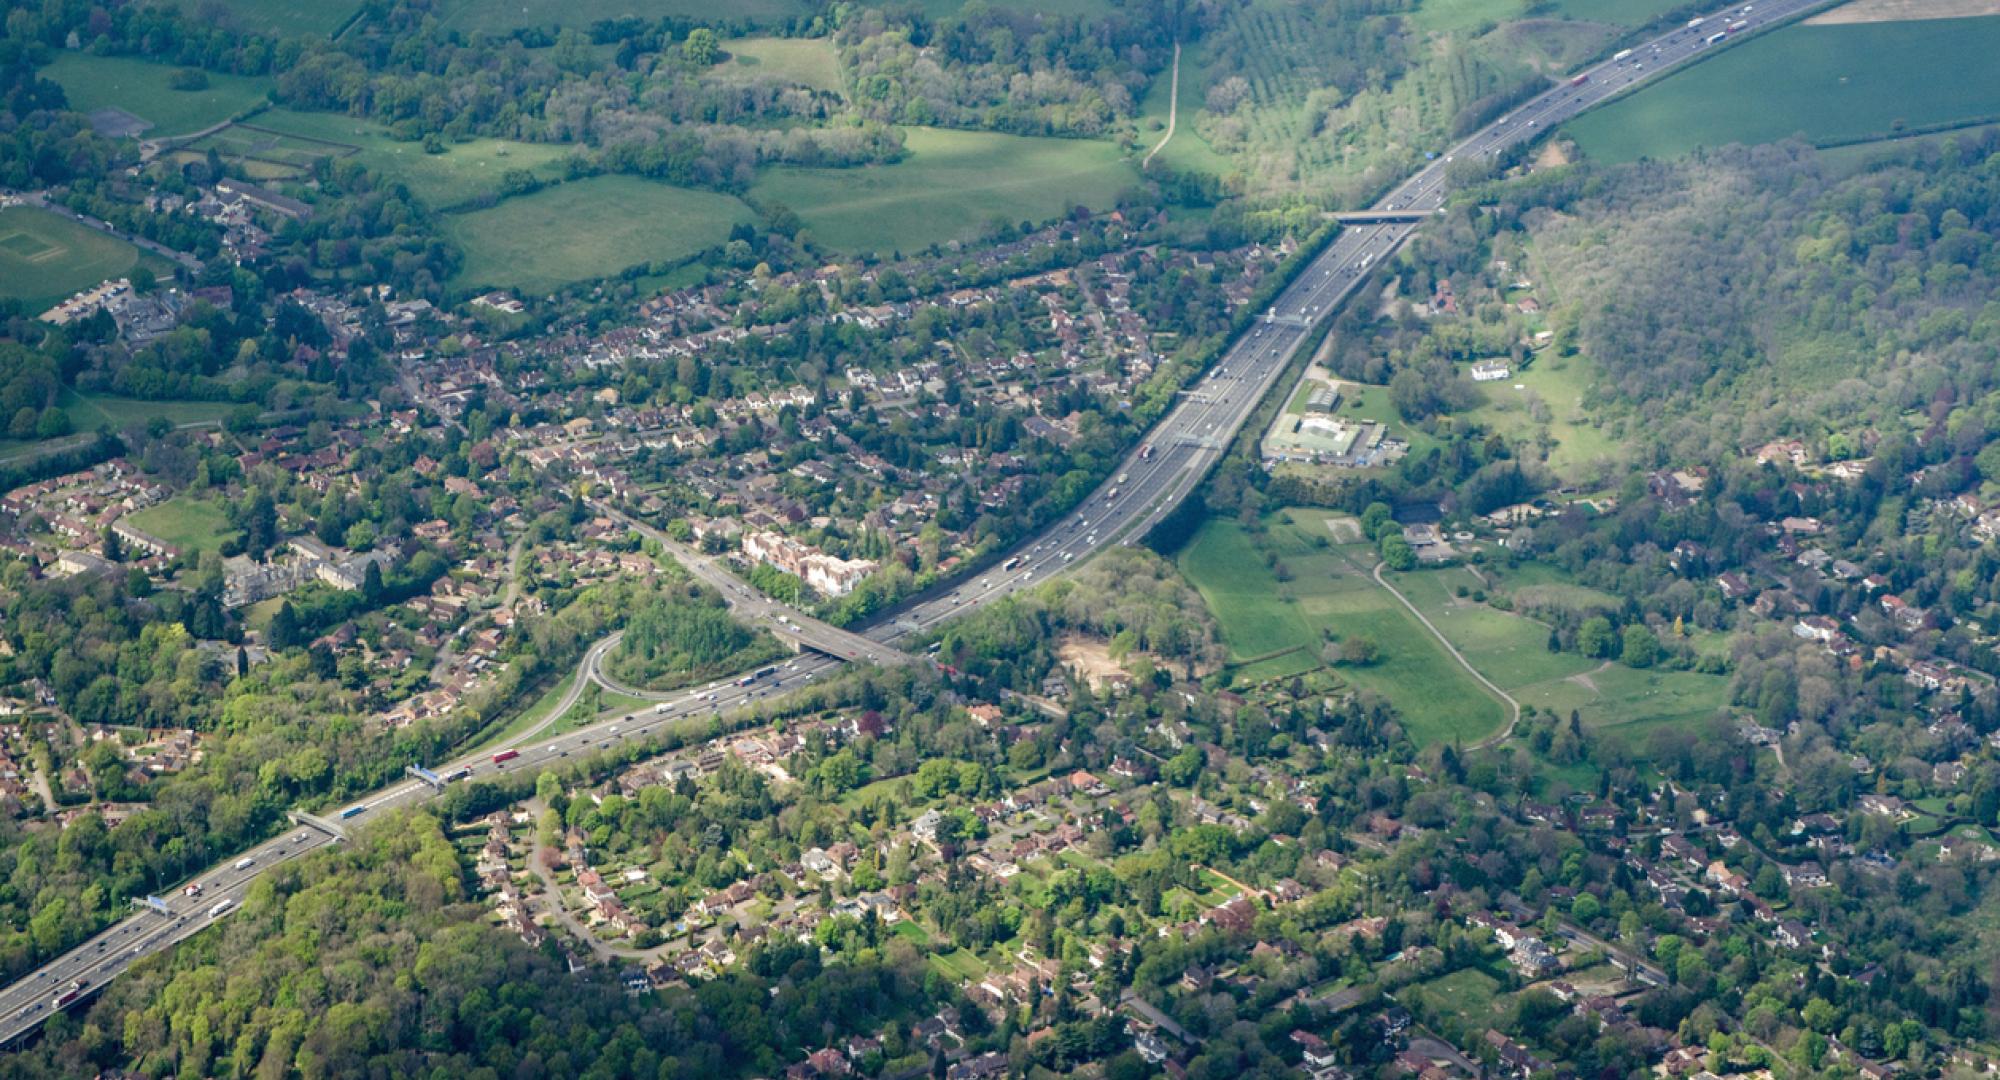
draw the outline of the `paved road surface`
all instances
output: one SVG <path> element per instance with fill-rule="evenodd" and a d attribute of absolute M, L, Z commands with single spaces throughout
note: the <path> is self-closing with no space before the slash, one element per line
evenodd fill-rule
<path fill-rule="evenodd" d="M 1198 485 L 1319 319 L 1358 285 L 1368 269 L 1416 230 L 1413 223 L 1360 226 L 1346 230 L 1303 270 L 1267 313 L 1165 417 L 1118 471 L 1068 516 L 1016 548 L 993 571 L 938 591 L 860 635 L 878 645 L 892 646 L 966 611 L 1040 582 L 1112 544 L 1133 544 Z M 54 1011 L 58 989 L 79 981 L 88 995 L 138 960 L 197 932 L 229 909 L 211 915 L 212 906 L 225 899 L 237 904 L 251 882 L 269 868 L 334 842 L 333 834 L 308 826 L 273 839 L 194 879 L 202 895 L 164 897 L 169 914 L 134 914 L 0 992 L 0 1045 L 30 1032 Z M 1762 0 L 1751 7 L 1731 7 L 1633 48 L 1625 57 L 1593 66 L 1571 83 L 1552 89 L 1460 143 L 1389 192 L 1372 209 L 1431 211 L 1444 204 L 1449 166 L 1463 155 L 1495 156 L 1623 90 L 1721 45 L 1711 35 L 1750 32 L 1825 5 L 1831 0 Z M 515 742 L 518 756 L 502 764 L 474 755 L 433 767 L 440 773 L 532 770 L 625 739 L 646 737 L 662 725 L 695 715 L 720 715 L 833 670 L 844 661 L 816 653 L 803 655 L 770 674 L 717 684 L 535 744 L 527 738 Z M 344 822 L 427 801 L 438 793 L 426 782 L 410 780 L 355 803 Z M 587 654 L 575 686 L 588 684 L 612 637 Z M 831 649 L 857 648 L 849 636 L 823 638 Z M 561 714 L 559 710 L 538 725 L 533 741 Z"/>

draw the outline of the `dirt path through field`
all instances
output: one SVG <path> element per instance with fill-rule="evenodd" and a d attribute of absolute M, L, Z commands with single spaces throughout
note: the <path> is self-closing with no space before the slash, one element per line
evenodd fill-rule
<path fill-rule="evenodd" d="M 1845 25 L 1869 23 L 1945 19 L 2000 15 L 2000 0 L 1855 0 L 1806 20 L 1806 25 Z"/>

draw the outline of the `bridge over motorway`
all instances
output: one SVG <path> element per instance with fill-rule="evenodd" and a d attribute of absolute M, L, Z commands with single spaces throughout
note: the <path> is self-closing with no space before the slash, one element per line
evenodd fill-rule
<path fill-rule="evenodd" d="M 1412 235 L 1421 219 L 1445 204 L 1447 164 L 1460 155 L 1499 157 L 1585 110 L 1727 43 L 1830 4 L 1835 0 L 1761 0 L 1751 9 L 1724 8 L 1743 29 L 1720 37 L 1691 25 L 1674 29 L 1580 73 L 1477 132 L 1391 190 L 1370 212 L 1390 216 L 1356 220 L 1302 270 L 1273 303 L 1273 319 L 1254 321 L 1189 395 L 1183 395 L 1115 474 L 1074 509 L 979 575 L 939 587 L 856 634 L 810 620 L 757 593 L 709 558 L 610 508 L 599 506 L 667 549 L 701 579 L 717 587 L 747 619 L 788 629 L 787 635 L 811 650 L 770 673 L 754 673 L 676 702 L 666 700 L 551 737 L 541 735 L 576 699 L 618 637 L 611 634 L 589 648 L 567 699 L 501 754 L 473 753 L 434 768 L 439 776 L 531 771 L 627 740 L 645 739 L 666 724 L 743 709 L 837 669 L 848 660 L 885 664 L 910 662 L 898 643 L 959 615 L 1061 573 L 1107 547 L 1134 543 L 1193 491 L 1285 370 L 1313 327 L 1359 286 L 1370 266 Z M 376 792 L 340 811 L 339 823 L 301 816 L 295 833 L 273 838 L 210 870 L 0 991 L 0 1046 L 21 1039 L 74 1001 L 96 991 L 140 960 L 174 945 L 231 913 L 257 878 L 279 865 L 336 842 L 358 817 L 420 804 L 438 796 L 435 785 L 413 778 Z"/>

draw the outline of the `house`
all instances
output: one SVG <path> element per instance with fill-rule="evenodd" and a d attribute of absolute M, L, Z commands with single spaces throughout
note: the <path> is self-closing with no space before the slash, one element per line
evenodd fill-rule
<path fill-rule="evenodd" d="M 1827 886 L 1830 882 L 1823 869 L 1816 863 L 1808 863 L 1784 866 L 1782 872 L 1786 884 L 1792 888 L 1815 888 Z"/>
<path fill-rule="evenodd" d="M 1290 1037 L 1293 1042 L 1301 1047 L 1303 1054 L 1303 1061 L 1309 1067 L 1316 1069 L 1338 1064 L 1332 1049 L 1319 1035 L 1301 1029 L 1292 1031 Z"/>
<path fill-rule="evenodd" d="M 1734 572 L 1730 572 L 1720 575 L 1717 579 L 1717 585 L 1726 600 L 1738 600 L 1750 594 L 1753 590 L 1751 584 L 1739 574 Z"/>
<path fill-rule="evenodd" d="M 1511 375 L 1511 363 L 1504 359 L 1488 359 L 1475 362 L 1471 367 L 1471 378 L 1477 382 L 1503 381 Z"/>
<path fill-rule="evenodd" d="M 1830 642 L 1841 636 L 1839 624 L 1830 617 L 1821 615 L 1811 615 L 1798 620 L 1793 626 L 1793 633 L 1800 638 L 1822 642 Z"/>
<path fill-rule="evenodd" d="M 1786 948 L 1797 949 L 1806 947 L 1811 941 L 1811 931 L 1801 922 L 1791 919 L 1781 920 L 1773 933 L 1774 940 Z"/>

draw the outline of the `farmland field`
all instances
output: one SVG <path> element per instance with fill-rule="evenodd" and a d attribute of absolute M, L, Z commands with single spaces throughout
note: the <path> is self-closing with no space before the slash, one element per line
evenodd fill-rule
<path fill-rule="evenodd" d="M 175 90 L 168 86 L 176 67 L 137 59 L 98 56 L 64 50 L 40 73 L 63 87 L 71 108 L 86 113 L 105 108 L 120 108 L 153 124 L 146 137 L 184 134 L 218 123 L 265 100 L 272 83 L 269 79 L 207 73 L 208 89 L 196 91 Z"/>
<path fill-rule="evenodd" d="M 1180 568 L 1200 592 L 1221 625 L 1233 658 L 1239 661 L 1297 645 L 1305 647 L 1294 667 L 1315 665 L 1323 628 L 1339 635 L 1364 635 L 1377 643 L 1382 659 L 1366 667 L 1342 667 L 1339 674 L 1357 687 L 1383 695 L 1398 707 L 1405 729 L 1416 743 L 1477 739 L 1499 728 L 1505 717 L 1502 704 L 1476 683 L 1414 618 L 1366 573 L 1375 558 L 1366 546 L 1315 545 L 1314 536 L 1331 536 L 1325 512 L 1294 510 L 1268 518 L 1269 544 L 1293 578 L 1281 583 L 1244 530 L 1233 522 L 1210 520 L 1180 556 Z"/>
<path fill-rule="evenodd" d="M 0 298 L 21 300 L 35 314 L 76 291 L 128 273 L 141 260 L 141 251 L 124 241 L 85 227 L 53 213 L 32 207 L 17 206 L 0 209 Z"/>
<path fill-rule="evenodd" d="M 736 0 L 720 12 L 714 4 L 693 0 L 448 0 L 437 8 L 442 26 L 468 33 L 504 34 L 516 28 L 561 26 L 583 29 L 598 21 L 634 17 L 650 21 L 669 16 L 682 16 L 705 21 L 721 18 L 747 24 L 769 25 L 811 12 L 809 6 L 796 0 Z"/>
<path fill-rule="evenodd" d="M 775 169 L 766 171 L 750 193 L 759 202 L 780 204 L 798 213 L 817 242 L 842 251 L 916 252 L 937 243 L 975 238 L 994 222 L 1043 221 L 1062 214 L 1077 203 L 1097 209 L 1111 205 L 1120 191 L 1135 182 L 1136 174 L 1115 145 L 1107 141 L 1023 137 L 982 132 L 906 128 L 907 157 L 892 164 L 843 169 Z"/>
<path fill-rule="evenodd" d="M 282 37 L 311 36 L 326 37 L 342 26 L 361 6 L 358 0 L 316 0 L 309 2 L 294 0 L 220 0 L 219 8 L 244 29 Z M 176 4 L 166 0 L 155 0 L 162 6 L 177 6 L 191 14 L 204 7 L 189 0 Z"/>
<path fill-rule="evenodd" d="M 514 287 L 532 291 L 546 290 L 567 283 L 614 275 L 627 268 L 651 262 L 675 262 L 725 240 L 731 225 L 753 218 L 749 208 L 732 196 L 680 188 L 631 177 L 606 176 L 565 183 L 528 196 L 508 199 L 493 207 L 445 218 L 444 229 L 466 252 L 465 265 L 452 284 L 465 287 Z"/>
<path fill-rule="evenodd" d="M 1990 59 L 2000 44 L 2000 16 L 1964 19 L 1826 26 L 1793 25 L 1722 53 L 1645 90 L 1573 121 L 1566 129 L 1589 156 L 1610 161 L 1673 157 L 1703 146 L 1776 141 L 1796 134 L 1821 144 L 1886 137 L 1910 129 L 2000 117 L 2000 83 Z"/>
<path fill-rule="evenodd" d="M 1654 19 L 1683 5 L 1683 0 L 1554 0 L 1555 12 L 1568 19 L 1609 23 L 1634 28 L 1646 25 Z"/>
<path fill-rule="evenodd" d="M 405 183 L 413 195 L 433 208 L 446 208 L 497 190 L 502 172 L 522 169 L 545 181 L 559 178 L 561 160 L 572 148 L 557 145 L 488 138 L 448 144 L 444 154 L 427 154 L 419 143 L 395 140 L 383 126 L 339 114 L 273 110 L 257 116 L 254 127 L 268 131 L 300 138 L 292 145 L 308 153 L 342 152 L 337 147 L 351 147 L 350 153 L 368 169 Z M 237 136 L 245 129 L 232 129 L 222 135 Z"/>
<path fill-rule="evenodd" d="M 226 513 L 220 503 L 180 495 L 158 505 L 134 512 L 125 518 L 133 527 L 173 544 L 185 553 L 194 550 L 216 552 L 223 541 L 236 535 L 237 530 L 230 524 Z"/>
<path fill-rule="evenodd" d="M 837 93 L 843 90 L 837 57 L 832 40 L 824 38 L 808 39 L 797 38 L 754 37 L 729 40 L 722 44 L 730 58 L 713 68 L 713 74 L 724 77 L 758 78 L 775 77 L 788 82 Z"/>

